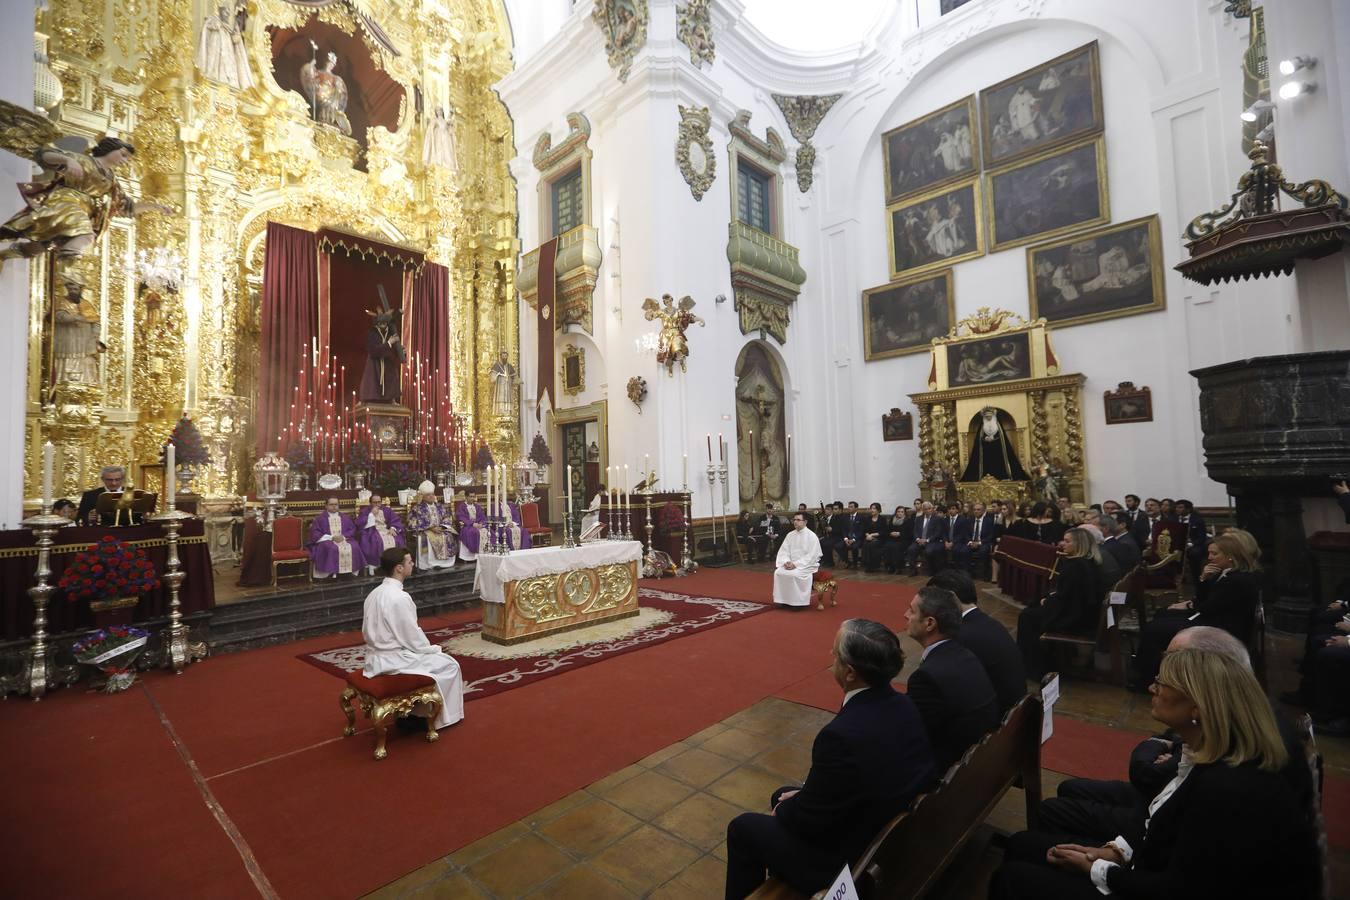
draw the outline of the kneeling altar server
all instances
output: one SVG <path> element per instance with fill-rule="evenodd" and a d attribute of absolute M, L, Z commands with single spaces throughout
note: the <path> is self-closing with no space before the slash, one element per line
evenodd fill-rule
<path fill-rule="evenodd" d="M 385 578 L 365 599 L 362 632 L 367 646 L 363 673 L 367 678 L 385 674 L 416 674 L 429 676 L 434 679 L 443 701 L 434 725 L 438 730 L 463 719 L 464 706 L 462 677 L 459 664 L 439 646 L 430 642 L 418 623 L 415 603 L 403 588 L 403 581 L 412 573 L 414 566 L 411 553 L 404 547 L 386 549 L 380 557 L 380 568 Z M 424 715 L 429 711 L 414 708 L 414 715 Z"/>
<path fill-rule="evenodd" d="M 805 527 L 805 515 L 799 512 L 792 517 L 793 530 L 783 541 L 776 556 L 776 568 L 774 574 L 773 603 L 791 607 L 810 607 L 813 573 L 818 569 L 822 554 L 819 538 Z"/>

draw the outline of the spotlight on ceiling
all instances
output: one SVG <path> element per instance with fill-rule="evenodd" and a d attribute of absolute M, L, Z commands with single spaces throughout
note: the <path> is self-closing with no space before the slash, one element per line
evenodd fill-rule
<path fill-rule="evenodd" d="M 1273 108 L 1274 104 L 1267 100 L 1261 99 L 1257 99 L 1245 110 L 1240 114 L 1240 118 L 1246 122 L 1256 122 L 1260 117 L 1261 113 Z"/>
<path fill-rule="evenodd" d="M 1316 82 L 1290 81 L 1283 84 L 1279 89 L 1279 97 L 1284 100 L 1291 100 L 1314 92 L 1316 88 Z"/>
<path fill-rule="evenodd" d="M 1312 57 L 1296 56 L 1294 58 L 1282 60 L 1278 65 L 1278 69 L 1282 75 L 1289 76 L 1302 69 L 1312 69 L 1316 64 L 1316 58 Z"/>

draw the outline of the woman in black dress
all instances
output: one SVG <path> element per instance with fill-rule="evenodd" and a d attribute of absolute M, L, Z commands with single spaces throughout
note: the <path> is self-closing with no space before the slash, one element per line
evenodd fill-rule
<path fill-rule="evenodd" d="M 883 563 L 887 572 L 893 574 L 900 571 L 905 551 L 913 541 L 914 531 L 914 518 L 908 509 L 902 505 L 896 507 L 887 527 L 883 549 Z"/>
<path fill-rule="evenodd" d="M 862 561 L 864 572 L 875 572 L 881 567 L 888 523 L 882 515 L 882 509 L 879 503 L 874 502 L 869 505 L 870 516 L 864 520 L 861 531 L 862 535 Z"/>
<path fill-rule="evenodd" d="M 1074 528 L 1065 533 L 1059 545 L 1060 557 L 1050 593 L 1036 605 L 1025 608 L 1018 618 L 1017 641 L 1022 653 L 1028 677 L 1038 679 L 1044 674 L 1040 637 L 1043 633 L 1052 632 L 1090 635 L 1096 630 L 1100 608 L 1106 589 L 1101 572 L 1101 556 L 1095 539 L 1086 529 Z"/>

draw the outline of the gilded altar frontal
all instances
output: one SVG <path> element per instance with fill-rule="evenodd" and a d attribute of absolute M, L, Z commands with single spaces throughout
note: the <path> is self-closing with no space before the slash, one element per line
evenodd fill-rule
<path fill-rule="evenodd" d="M 490 370 L 502 354 L 518 363 L 514 275 L 517 252 L 516 190 L 507 165 L 515 153 L 511 119 L 491 86 L 511 69 L 510 31 L 498 0 L 54 0 L 34 14 L 38 53 L 35 113 L 7 105 L 0 117 L 0 140 L 44 168 L 76 160 L 89 185 L 63 216 L 36 224 L 17 216 L 6 223 L 17 254 L 30 257 L 25 496 L 38 494 L 43 443 L 56 445 L 55 492 L 69 496 L 96 480 L 101 465 L 123 464 L 138 486 L 161 488 L 161 449 L 181 416 L 191 416 L 211 457 L 192 486 L 203 497 L 229 498 L 249 492 L 252 465 L 271 437 L 256 433 L 266 341 L 260 317 L 269 222 L 323 234 L 339 232 L 409 252 L 448 269 L 448 366 L 442 399 L 492 446 L 496 460 L 513 460 L 517 411 L 493 409 Z M 2 216 L 19 211 L 25 198 L 11 192 Z M 107 153 L 111 137 L 133 148 Z"/>

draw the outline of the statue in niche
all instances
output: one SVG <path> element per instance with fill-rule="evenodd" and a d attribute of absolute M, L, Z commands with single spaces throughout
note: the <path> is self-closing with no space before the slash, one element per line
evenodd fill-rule
<path fill-rule="evenodd" d="M 310 102 L 311 117 L 318 123 L 336 128 L 345 136 L 352 136 L 352 128 L 345 111 L 348 103 L 348 91 L 344 80 L 335 73 L 337 58 L 335 51 L 328 51 L 323 68 L 319 68 L 317 62 L 318 44 L 311 40 L 312 59 L 301 68 L 300 76 L 305 95 Z"/>
<path fill-rule="evenodd" d="M 447 118 L 443 107 L 438 107 L 435 115 L 427 124 L 423 145 L 423 163 L 428 166 L 439 165 L 453 174 L 458 172 L 456 152 L 455 127 L 453 121 Z"/>
<path fill-rule="evenodd" d="M 359 400 L 365 402 L 397 404 L 401 401 L 401 364 L 407 361 L 406 351 L 401 342 L 401 311 L 390 307 L 382 284 L 378 289 L 382 309 L 365 311 L 373 320 L 366 339 L 367 359 L 360 387 Z"/>
<path fill-rule="evenodd" d="M 986 477 L 992 477 L 998 480 L 1028 481 L 1029 477 L 1018 460 L 1015 449 L 1006 430 L 1013 423 L 1007 413 L 992 407 L 985 407 L 972 423 L 973 429 L 970 454 L 967 465 L 961 478 L 961 482 L 977 482 Z"/>
<path fill-rule="evenodd" d="M 760 345 L 753 343 L 746 346 L 737 362 L 735 397 L 739 494 L 742 508 L 758 508 L 766 501 L 784 509 L 788 501 L 790 474 L 785 442 L 785 392 L 781 373 L 776 362 Z"/>
<path fill-rule="evenodd" d="M 64 138 L 49 119 L 0 99 L 0 147 L 36 163 L 44 170 L 35 179 L 17 186 L 26 206 L 0 225 L 0 240 L 14 242 L 0 253 L 0 269 L 7 259 L 35 257 L 54 250 L 56 271 L 68 294 L 82 290 L 83 280 L 75 265 L 93 247 L 113 216 L 134 217 L 149 211 L 173 212 L 170 206 L 148 200 L 132 201 L 122 189 L 114 171 L 129 162 L 135 151 L 131 143 L 112 137 L 104 137 L 90 150 L 80 153 L 57 145 L 74 139 Z"/>
<path fill-rule="evenodd" d="M 510 364 L 507 353 L 502 350 L 497 361 L 490 370 L 493 388 L 493 414 L 500 417 L 510 417 L 516 392 L 516 386 L 519 381 L 515 367 Z"/>
<path fill-rule="evenodd" d="M 239 90 L 252 88 L 254 84 L 242 36 L 242 23 L 247 21 L 247 9 L 232 11 L 225 5 L 220 4 L 215 17 L 208 16 L 204 19 L 200 35 L 197 59 L 197 66 L 206 78 L 222 83 Z"/>
<path fill-rule="evenodd" d="M 54 365 L 53 384 L 82 384 L 95 386 L 99 384 L 99 355 L 107 349 L 100 339 L 100 322 L 98 312 L 90 302 L 83 298 L 83 291 L 72 289 L 54 311 L 53 349 Z"/>
<path fill-rule="evenodd" d="M 660 319 L 661 325 L 657 349 L 657 363 L 666 367 L 668 374 L 673 374 L 673 366 L 678 363 L 682 372 L 687 371 L 686 361 L 689 354 L 689 348 L 686 334 L 687 328 L 696 323 L 704 327 L 705 321 L 691 312 L 696 303 L 688 296 L 682 297 L 677 306 L 671 294 L 663 294 L 661 304 L 649 297 L 643 303 L 644 316 L 649 321 Z"/>

